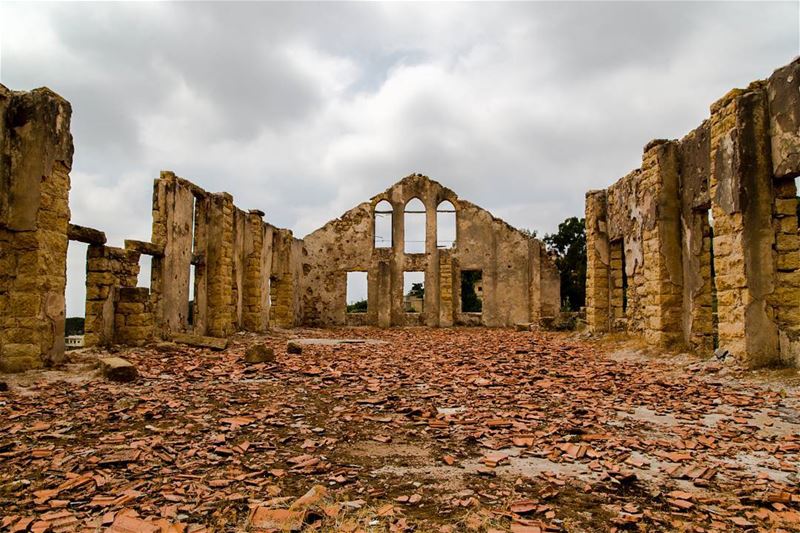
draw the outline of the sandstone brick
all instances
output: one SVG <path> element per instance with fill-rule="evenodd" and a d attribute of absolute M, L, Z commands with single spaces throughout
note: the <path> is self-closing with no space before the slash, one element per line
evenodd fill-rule
<path fill-rule="evenodd" d="M 255 344 L 247 348 L 245 353 L 244 360 L 247 363 L 253 364 L 257 363 L 272 362 L 275 360 L 275 355 L 273 349 L 263 344 Z"/>
<path fill-rule="evenodd" d="M 117 357 L 100 358 L 99 362 L 104 376 L 111 381 L 127 382 L 134 381 L 138 376 L 138 372 L 135 366 L 124 358 Z"/>

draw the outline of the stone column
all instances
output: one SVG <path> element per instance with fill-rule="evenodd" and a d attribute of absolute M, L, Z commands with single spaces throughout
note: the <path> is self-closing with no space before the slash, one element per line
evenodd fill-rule
<path fill-rule="evenodd" d="M 673 141 L 653 141 L 646 147 L 642 167 L 641 184 L 642 190 L 652 190 L 656 195 L 656 209 L 651 220 L 645 214 L 642 235 L 645 297 L 643 303 L 646 317 L 644 333 L 646 340 L 652 344 L 667 348 L 673 348 L 683 340 L 682 320 L 683 280 L 679 191 L 679 171 L 677 143 Z"/>
<path fill-rule="evenodd" d="M 438 325 L 442 327 L 449 327 L 453 325 L 454 307 L 459 304 L 453 301 L 454 292 L 453 287 L 453 263 L 451 250 L 438 250 L 439 268 L 438 267 L 439 278 L 439 288 Z"/>
<path fill-rule="evenodd" d="M 227 193 L 209 195 L 209 218 L 206 257 L 207 287 L 207 331 L 210 336 L 226 337 L 234 332 L 234 317 L 235 309 L 233 299 L 233 253 L 234 249 L 233 214 L 233 197 Z"/>
<path fill-rule="evenodd" d="M 714 225 L 714 244 L 718 306 L 720 347 L 727 349 L 744 364 L 752 368 L 773 364 L 779 360 L 778 338 L 773 308 L 768 303 L 768 297 L 775 289 L 773 249 L 774 235 L 772 224 L 773 197 L 768 130 L 768 119 L 765 93 L 756 86 L 755 90 L 733 90 L 711 107 L 711 163 L 710 184 Z"/>
<path fill-rule="evenodd" d="M 264 245 L 263 212 L 252 210 L 247 215 L 247 219 L 244 240 L 244 274 L 243 314 L 242 318 L 244 329 L 255 332 L 264 332 L 266 327 L 263 292 L 267 290 L 268 273 L 265 269 L 263 249 Z"/>
<path fill-rule="evenodd" d="M 67 233 L 70 215 L 68 204 L 69 180 L 73 151 L 70 127 L 71 108 L 69 103 L 51 91 L 44 88 L 25 93 L 11 91 L 0 84 L 0 372 L 14 372 L 60 363 L 64 357 L 64 340 Z"/>
<path fill-rule="evenodd" d="M 154 185 L 153 206 L 152 243 L 164 249 L 163 257 L 154 258 L 152 265 L 151 288 L 156 305 L 155 320 L 166 334 L 185 331 L 188 325 L 189 309 L 189 281 L 193 250 L 195 199 L 192 188 L 172 172 L 164 171 Z"/>
<path fill-rule="evenodd" d="M 776 309 L 781 359 L 786 362 L 800 367 L 800 236 L 798 232 L 797 209 L 797 180 L 800 175 L 800 59 L 778 70 L 769 78 L 767 86 L 770 124 L 770 141 L 775 194 L 773 209 L 773 224 L 776 234 L 775 250 L 777 287 L 771 302 Z"/>
<path fill-rule="evenodd" d="M 609 266 L 610 260 L 607 224 L 607 214 L 606 193 L 605 189 L 586 192 L 586 210 L 585 214 L 586 228 L 587 269 L 586 292 L 586 308 L 587 322 L 590 329 L 595 332 L 608 332 L 610 320 L 609 311 Z"/>

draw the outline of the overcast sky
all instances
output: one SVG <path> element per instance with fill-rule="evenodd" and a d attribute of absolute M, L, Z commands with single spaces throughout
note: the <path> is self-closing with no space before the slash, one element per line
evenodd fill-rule
<path fill-rule="evenodd" d="M 268 222 L 292 229 L 301 237 L 412 172 L 425 173 L 516 226 L 551 233 L 565 217 L 582 214 L 585 189 L 605 187 L 640 164 L 641 149 L 651 138 L 678 138 L 707 118 L 709 105 L 728 90 L 766 76 L 795 57 L 800 47 L 798 3 L 513 3 L 509 4 L 227 3 L 0 4 L 0 83 L 19 91 L 47 85 L 72 102 L 75 149 L 71 194 L 72 222 L 105 230 L 112 245 L 121 245 L 124 238 L 150 240 L 152 181 L 166 168 L 210 191 L 230 191 L 239 207 L 264 209 Z M 82 314 L 83 259 L 70 247 L 68 315 Z"/>

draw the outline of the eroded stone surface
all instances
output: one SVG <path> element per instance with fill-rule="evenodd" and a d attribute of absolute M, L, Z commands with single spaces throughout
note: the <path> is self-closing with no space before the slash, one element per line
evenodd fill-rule
<path fill-rule="evenodd" d="M 246 363 L 254 364 L 258 363 L 271 362 L 275 361 L 275 354 L 273 349 L 263 344 L 255 344 L 248 347 L 245 353 L 244 359 Z"/>
<path fill-rule="evenodd" d="M 654 141 L 646 145 L 641 167 L 604 190 L 586 193 L 587 260 L 587 321 L 593 331 L 622 330 L 642 336 L 648 343 L 672 350 L 685 345 L 710 354 L 716 342 L 748 367 L 760 367 L 782 363 L 795 364 L 800 361 L 800 263 L 795 176 L 799 175 L 798 94 L 800 59 L 776 71 L 768 81 L 755 82 L 744 90 L 733 90 L 711 106 L 711 118 L 679 141 Z"/>
<path fill-rule="evenodd" d="M 136 367 L 130 362 L 125 359 L 118 357 L 106 357 L 99 360 L 102 372 L 105 377 L 111 381 L 126 382 L 134 381 L 138 375 Z"/>

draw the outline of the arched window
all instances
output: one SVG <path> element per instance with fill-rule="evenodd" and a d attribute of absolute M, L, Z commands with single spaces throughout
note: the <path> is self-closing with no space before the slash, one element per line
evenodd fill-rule
<path fill-rule="evenodd" d="M 392 248 L 392 206 L 387 200 L 383 200 L 376 205 L 374 213 L 375 223 L 375 238 L 374 242 L 375 248 Z"/>
<path fill-rule="evenodd" d="M 437 247 L 440 249 L 447 249 L 451 248 L 455 245 L 456 237 L 456 213 L 455 208 L 451 202 L 445 200 L 438 205 L 437 210 Z"/>
<path fill-rule="evenodd" d="M 426 216 L 425 207 L 421 200 L 417 198 L 413 198 L 407 202 L 404 212 L 404 252 L 408 254 L 414 254 L 425 253 L 426 237 Z"/>

